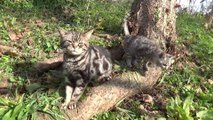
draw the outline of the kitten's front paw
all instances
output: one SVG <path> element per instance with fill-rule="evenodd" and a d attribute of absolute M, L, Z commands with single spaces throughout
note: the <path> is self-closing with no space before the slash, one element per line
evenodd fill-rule
<path fill-rule="evenodd" d="M 68 106 L 68 109 L 72 109 L 71 110 L 76 108 L 77 107 L 77 103 L 76 102 L 72 102 L 74 103 L 70 103 Z"/>
<path fill-rule="evenodd" d="M 112 76 L 108 76 L 106 79 L 107 81 L 112 80 Z"/>
<path fill-rule="evenodd" d="M 76 108 L 77 107 L 77 103 L 75 102 L 71 102 L 69 103 L 63 103 L 61 107 L 61 109 L 67 110 L 65 109 L 71 109 L 71 110 Z"/>
<path fill-rule="evenodd" d="M 127 65 L 130 69 L 131 68 L 133 67 L 131 63 L 127 63 Z"/>
<path fill-rule="evenodd" d="M 67 109 L 69 104 L 68 103 L 64 103 L 61 105 L 61 109 L 66 110 Z"/>

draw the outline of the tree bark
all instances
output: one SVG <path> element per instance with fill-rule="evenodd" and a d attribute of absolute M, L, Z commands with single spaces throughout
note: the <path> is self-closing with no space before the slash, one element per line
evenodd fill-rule
<path fill-rule="evenodd" d="M 133 4 L 132 5 L 129 17 L 127 18 L 128 22 L 128 27 L 131 35 L 142 35 L 152 40 L 153 40 L 160 45 L 163 45 L 163 47 L 169 42 L 174 41 L 176 38 L 176 9 L 175 11 L 176 0 L 134 0 Z"/>
<path fill-rule="evenodd" d="M 161 72 L 160 68 L 152 68 L 148 71 L 146 76 L 141 76 L 139 73 L 135 72 L 130 72 L 130 71 L 123 73 L 109 81 L 106 82 L 101 85 L 92 88 L 88 96 L 81 102 L 80 103 L 77 109 L 71 110 L 67 110 L 65 115 L 65 119 L 67 120 L 71 119 L 72 120 L 88 120 L 99 113 L 107 111 L 113 108 L 114 107 L 123 100 L 138 93 L 151 88 L 157 81 L 161 74 Z"/>

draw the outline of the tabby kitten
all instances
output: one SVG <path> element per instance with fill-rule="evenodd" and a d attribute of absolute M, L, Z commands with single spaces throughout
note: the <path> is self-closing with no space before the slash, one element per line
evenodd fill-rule
<path fill-rule="evenodd" d="M 125 58 L 128 68 L 134 66 L 141 69 L 142 60 L 145 60 L 146 64 L 145 66 L 144 66 L 147 71 L 148 69 L 148 62 L 150 62 L 154 63 L 162 68 L 166 68 L 167 69 L 174 61 L 174 57 L 171 55 L 167 54 L 156 44 L 147 38 L 143 36 L 139 35 L 130 35 L 127 24 L 127 20 L 125 18 L 123 26 L 124 28 L 125 38 L 123 42 L 123 48 L 125 52 L 124 58 Z"/>
<path fill-rule="evenodd" d="M 110 76 L 112 69 L 112 65 L 111 56 L 107 49 L 102 48 L 104 47 L 94 46 L 90 46 L 89 44 L 89 40 L 93 32 L 93 30 L 87 31 L 89 32 L 81 33 L 72 31 L 70 32 L 66 32 L 62 29 L 60 29 L 59 32 L 62 39 L 61 42 L 62 47 L 64 52 L 64 56 L 63 71 L 65 78 L 65 99 L 63 104 L 62 105 L 63 110 L 67 108 L 72 109 L 76 108 L 76 104 L 88 83 L 92 81 L 98 81 L 104 78 L 106 78 Z"/>

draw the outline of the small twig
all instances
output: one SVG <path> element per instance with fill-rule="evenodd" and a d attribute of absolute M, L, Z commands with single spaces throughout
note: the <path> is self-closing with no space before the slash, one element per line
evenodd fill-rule
<path fill-rule="evenodd" d="M 0 56 L 1 54 L 6 55 L 17 56 L 21 56 L 21 53 L 15 48 L 10 47 L 8 46 L 0 45 Z"/>
<path fill-rule="evenodd" d="M 97 37 L 106 39 L 107 40 L 111 40 L 109 41 L 114 40 L 118 38 L 118 35 L 114 35 L 106 34 L 102 34 L 94 33 L 93 35 Z"/>
<path fill-rule="evenodd" d="M 2 87 L 4 88 L 0 88 L 0 95 L 5 95 L 9 93 L 8 88 L 6 87 Z"/>

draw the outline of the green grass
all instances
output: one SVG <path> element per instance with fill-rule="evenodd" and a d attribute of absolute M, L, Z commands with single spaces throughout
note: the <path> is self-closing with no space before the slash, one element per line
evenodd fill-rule
<path fill-rule="evenodd" d="M 0 81 L 8 81 L 11 89 L 9 96 L 5 95 L 1 95 L 0 104 L 0 119 L 5 120 L 26 119 L 30 118 L 36 120 L 38 113 L 42 113 L 47 114 L 53 118 L 59 120 L 64 118 L 61 116 L 60 105 L 62 99 L 59 94 L 58 86 L 51 86 L 55 79 L 63 79 L 54 75 L 54 71 L 50 71 L 45 73 L 38 73 L 32 66 L 38 61 L 47 58 L 53 57 L 59 48 L 59 39 L 57 31 L 58 27 L 62 27 L 66 30 L 71 30 L 84 31 L 93 28 L 99 33 L 122 34 L 122 29 L 121 24 L 124 16 L 129 9 L 129 4 L 125 3 L 110 3 L 99 0 L 72 0 L 68 1 L 64 0 L 19 0 L 15 1 L 9 0 L 0 1 L 0 42 L 5 45 L 18 48 L 22 54 L 22 57 L 16 57 L 8 55 L 1 56 L 0 61 Z M 186 13 L 181 13 L 177 19 L 177 30 L 178 38 L 176 44 L 183 47 L 183 51 L 188 51 L 189 55 L 177 62 L 169 72 L 165 74 L 158 86 L 161 90 L 160 94 L 165 101 L 168 101 L 165 107 L 161 108 L 160 101 L 156 101 L 152 104 L 143 103 L 136 97 L 130 98 L 126 100 L 112 110 L 93 117 L 94 120 L 112 120 L 116 119 L 129 120 L 129 119 L 140 120 L 147 119 L 152 111 L 160 111 L 164 114 L 155 114 L 154 118 L 159 119 L 172 118 L 188 120 L 201 118 L 203 120 L 211 119 L 213 112 L 213 85 L 208 82 L 208 80 L 213 80 L 213 31 L 206 31 L 204 28 L 204 16 L 201 14 L 190 15 Z M 106 47 L 111 47 L 120 44 L 120 40 L 116 41 L 108 41 L 93 39 L 90 44 L 100 45 Z M 146 112 L 143 112 L 138 108 L 141 104 L 150 109 Z M 40 84 L 35 81 L 42 81 Z"/>

